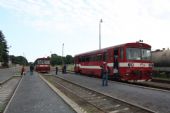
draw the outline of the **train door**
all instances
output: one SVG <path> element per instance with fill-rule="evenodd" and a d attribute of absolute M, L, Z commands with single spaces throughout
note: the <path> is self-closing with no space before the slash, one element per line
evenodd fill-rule
<path fill-rule="evenodd" d="M 114 51 L 114 55 L 113 56 L 114 60 L 113 60 L 114 62 L 113 65 L 114 63 L 113 67 L 114 79 L 118 79 L 119 80 L 120 79 L 119 66 L 119 48 L 115 48 Z"/>
<path fill-rule="evenodd" d="M 74 65 L 74 71 L 77 73 L 79 70 L 79 57 L 75 57 L 74 61 L 75 65 L 74 63 L 75 67 Z"/>

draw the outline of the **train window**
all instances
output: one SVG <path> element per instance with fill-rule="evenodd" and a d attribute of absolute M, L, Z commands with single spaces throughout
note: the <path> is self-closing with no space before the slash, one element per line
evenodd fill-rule
<path fill-rule="evenodd" d="M 82 62 L 85 62 L 85 57 L 83 55 L 82 60 Z"/>
<path fill-rule="evenodd" d="M 90 57 L 88 56 L 86 56 L 85 59 L 86 62 L 89 62 L 90 61 Z"/>
<path fill-rule="evenodd" d="M 90 56 L 90 61 L 95 61 L 95 56 L 93 55 Z"/>
<path fill-rule="evenodd" d="M 81 62 L 81 57 L 79 57 L 78 60 L 78 62 Z"/>
<path fill-rule="evenodd" d="M 103 55 L 99 54 L 97 56 L 97 61 L 102 61 L 102 56 Z"/>
<path fill-rule="evenodd" d="M 97 61 L 97 57 L 96 54 L 93 58 L 94 61 Z"/>
<path fill-rule="evenodd" d="M 104 52 L 103 57 L 103 61 L 107 61 L 108 57 L 108 53 L 106 52 Z"/>
<path fill-rule="evenodd" d="M 124 56 L 123 58 L 124 54 L 123 56 L 124 51 L 122 47 L 120 50 L 120 60 L 121 58 L 123 61 Z"/>

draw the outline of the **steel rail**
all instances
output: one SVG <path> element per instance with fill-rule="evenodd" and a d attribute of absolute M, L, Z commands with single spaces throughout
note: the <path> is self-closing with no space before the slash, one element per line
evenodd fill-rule
<path fill-rule="evenodd" d="M 127 101 L 114 97 L 104 93 L 99 92 L 96 90 L 92 89 L 88 87 L 86 87 L 76 83 L 74 83 L 71 81 L 65 79 L 61 77 L 56 76 L 56 77 L 61 79 L 69 83 L 77 86 L 90 91 L 92 92 L 96 92 L 94 93 L 102 95 L 108 98 L 112 98 L 112 99 L 117 101 L 128 105 L 134 108 L 137 108 L 145 111 L 146 112 L 147 111 L 149 113 L 155 113 L 155 111 L 149 109 L 139 105 L 127 102 Z"/>

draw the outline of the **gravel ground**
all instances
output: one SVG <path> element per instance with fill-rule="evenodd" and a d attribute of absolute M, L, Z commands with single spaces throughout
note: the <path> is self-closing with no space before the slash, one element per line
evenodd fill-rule
<path fill-rule="evenodd" d="M 145 88 L 138 87 L 130 85 L 122 84 L 113 81 L 109 81 L 109 86 L 107 87 L 102 87 L 101 83 L 103 82 L 100 79 L 83 76 L 79 75 L 71 74 L 60 74 L 56 76 L 58 76 L 62 77 L 68 80 L 70 80 L 76 83 L 78 83 L 84 86 L 89 87 L 100 92 L 102 92 L 110 95 L 114 97 L 122 99 L 130 102 L 136 104 L 146 107 L 155 111 L 159 113 L 170 113 L 170 106 L 169 108 L 170 102 L 170 91 L 164 92 L 156 90 L 153 90 Z"/>
<path fill-rule="evenodd" d="M 29 73 L 26 74 L 28 75 L 25 75 L 18 89 L 7 110 L 5 113 L 75 113 L 59 96 L 55 93 L 40 79 L 36 73 L 33 74 L 35 75 L 29 75 Z"/>

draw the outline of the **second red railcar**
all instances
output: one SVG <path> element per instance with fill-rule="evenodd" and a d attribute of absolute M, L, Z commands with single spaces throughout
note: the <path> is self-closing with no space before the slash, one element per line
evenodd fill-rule
<path fill-rule="evenodd" d="M 131 81 L 135 80 L 142 81 L 150 80 L 152 72 L 153 64 L 151 61 L 151 46 L 145 43 L 142 43 L 137 42 L 133 43 L 127 43 L 102 49 L 101 50 L 97 50 L 81 54 L 75 56 L 75 66 L 74 70 L 76 73 L 80 73 L 85 74 L 94 75 L 98 77 L 101 77 L 101 68 L 102 62 L 107 62 L 107 66 L 109 67 L 109 77 L 111 78 L 123 80 L 127 81 Z"/>

